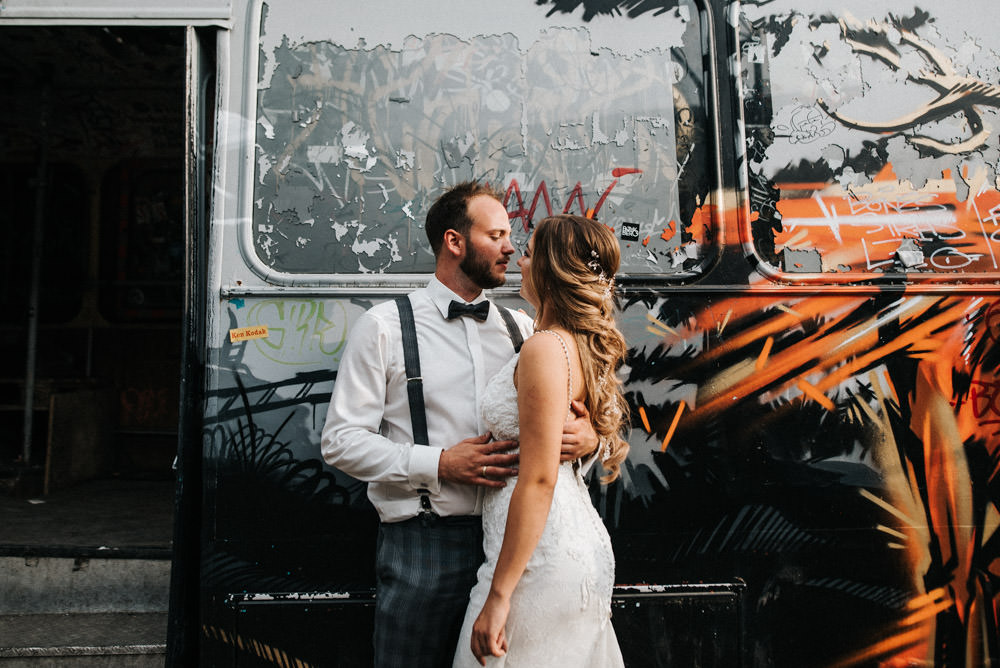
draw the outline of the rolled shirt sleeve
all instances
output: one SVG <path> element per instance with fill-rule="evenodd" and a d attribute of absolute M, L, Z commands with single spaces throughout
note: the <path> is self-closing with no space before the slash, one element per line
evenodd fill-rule
<path fill-rule="evenodd" d="M 321 438 L 322 456 L 327 463 L 362 481 L 390 484 L 414 490 L 426 489 L 435 494 L 439 492 L 438 463 L 443 447 L 412 444 L 412 437 L 409 442 L 398 442 L 384 436 L 387 400 L 387 386 L 397 380 L 392 377 L 397 371 L 392 364 L 398 339 L 390 334 L 391 325 L 370 311 L 361 316 L 352 329 L 338 372 Z M 408 415 L 405 424 L 394 425 L 389 433 L 410 432 Z M 389 397 L 389 402 L 398 401 L 398 397 Z"/>

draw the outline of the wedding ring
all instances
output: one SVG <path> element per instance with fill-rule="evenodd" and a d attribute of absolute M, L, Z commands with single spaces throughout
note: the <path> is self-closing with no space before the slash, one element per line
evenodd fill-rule
<path fill-rule="evenodd" d="M 482 477 L 486 478 L 487 477 L 486 472 L 486 468 L 488 468 L 484 465 L 482 468 Z"/>

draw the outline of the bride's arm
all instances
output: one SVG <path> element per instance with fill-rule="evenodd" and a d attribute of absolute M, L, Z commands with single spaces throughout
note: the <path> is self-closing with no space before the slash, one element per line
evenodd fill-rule
<path fill-rule="evenodd" d="M 472 650 L 481 664 L 485 665 L 485 655 L 501 656 L 506 650 L 505 626 L 512 594 L 543 532 L 547 519 L 558 471 L 562 434 L 568 406 L 567 387 L 568 371 L 563 350 L 558 340 L 551 336 L 535 335 L 524 343 L 517 369 L 517 390 L 520 428 L 520 452 L 519 475 L 511 498 L 503 541 L 489 595 L 472 631 Z"/>

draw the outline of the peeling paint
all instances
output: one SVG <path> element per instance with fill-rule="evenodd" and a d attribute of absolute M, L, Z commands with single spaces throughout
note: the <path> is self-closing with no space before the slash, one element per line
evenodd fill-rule
<path fill-rule="evenodd" d="M 301 44 L 285 36 L 265 56 L 257 125 L 257 199 L 272 203 L 257 208 L 254 241 L 261 259 L 274 270 L 292 273 L 418 272 L 431 270 L 434 257 L 423 235 L 412 230 L 443 185 L 467 179 L 484 179 L 509 191 L 512 184 L 534 201 L 528 210 L 510 198 L 507 202 L 517 245 L 523 245 L 535 219 L 560 211 L 594 215 L 614 229 L 637 220 L 648 227 L 666 220 L 678 221 L 675 236 L 656 235 L 642 253 L 623 247 L 623 269 L 634 272 L 692 273 L 707 254 L 676 249 L 714 237 L 680 208 L 681 189 L 704 188 L 708 153 L 695 143 L 696 134 L 708 130 L 703 108 L 684 99 L 685 133 L 676 135 L 677 92 L 703 79 L 704 72 L 690 72 L 674 56 L 684 53 L 682 44 L 672 50 L 660 39 L 653 47 L 631 50 L 627 56 L 594 44 L 594 26 L 574 28 L 547 27 L 535 37 L 493 32 L 465 37 L 443 32 L 407 36 L 400 51 L 383 44 L 348 48 L 331 39 Z M 693 49 L 702 46 L 686 17 L 672 17 Z M 686 152 L 683 176 L 675 158 L 681 139 Z M 319 221 L 310 235 L 302 234 L 300 220 Z M 359 221 L 352 234 L 344 233 L 344 221 Z"/>
<path fill-rule="evenodd" d="M 821 255 L 815 249 L 799 250 L 785 248 L 782 253 L 782 269 L 787 272 L 794 273 L 818 273 L 823 271 Z"/>
<path fill-rule="evenodd" d="M 833 11 L 817 11 L 780 0 L 745 7 L 740 21 L 748 139 L 754 155 L 750 173 L 754 247 L 764 260 L 780 271 L 798 271 L 797 263 L 778 256 L 781 244 L 798 235 L 798 248 L 809 246 L 821 255 L 827 271 L 838 274 L 913 273 L 913 278 L 932 273 L 980 273 L 996 269 L 996 242 L 987 210 L 994 204 L 996 190 L 983 187 L 998 178 L 1000 145 L 989 137 L 1000 121 L 1000 69 L 982 66 L 1000 60 L 1000 44 L 992 31 L 972 38 L 953 12 L 926 11 L 905 3 L 885 2 L 873 7 L 847 1 Z M 966 10 L 987 15 L 991 6 L 981 1 Z M 918 245 L 896 252 L 910 238 Z"/>
<path fill-rule="evenodd" d="M 904 267 L 909 268 L 915 268 L 924 265 L 925 259 L 922 251 L 913 239 L 904 239 L 894 253 Z"/>

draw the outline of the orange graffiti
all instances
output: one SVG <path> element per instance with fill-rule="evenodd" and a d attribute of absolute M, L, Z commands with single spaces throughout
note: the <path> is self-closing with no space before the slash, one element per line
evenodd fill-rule
<path fill-rule="evenodd" d="M 671 220 L 668 225 L 663 231 L 659 237 L 665 241 L 669 241 L 675 235 L 676 231 L 676 225 L 675 221 Z"/>
<path fill-rule="evenodd" d="M 889 163 L 869 184 L 845 187 L 837 183 L 779 183 L 774 185 L 783 195 L 776 205 L 783 225 L 774 236 L 775 252 L 780 256 L 784 250 L 817 252 L 822 259 L 822 274 L 796 274 L 796 282 L 844 283 L 865 280 L 883 280 L 887 273 L 904 273 L 922 282 L 953 281 L 958 273 L 963 281 L 992 280 L 1000 266 L 1000 191 L 973 187 L 967 200 L 959 200 L 957 188 L 948 171 L 943 172 L 941 179 L 931 180 L 919 187 L 898 179 Z M 742 235 L 748 240 L 754 237 L 748 226 L 759 212 L 751 212 Z M 962 178 L 971 185 L 981 180 L 982 174 L 969 174 L 966 169 Z"/>
<path fill-rule="evenodd" d="M 661 445 L 661 452 L 666 451 L 668 445 L 671 440 L 686 406 L 686 405 L 682 400 L 679 404 L 676 412 L 665 437 Z"/>

